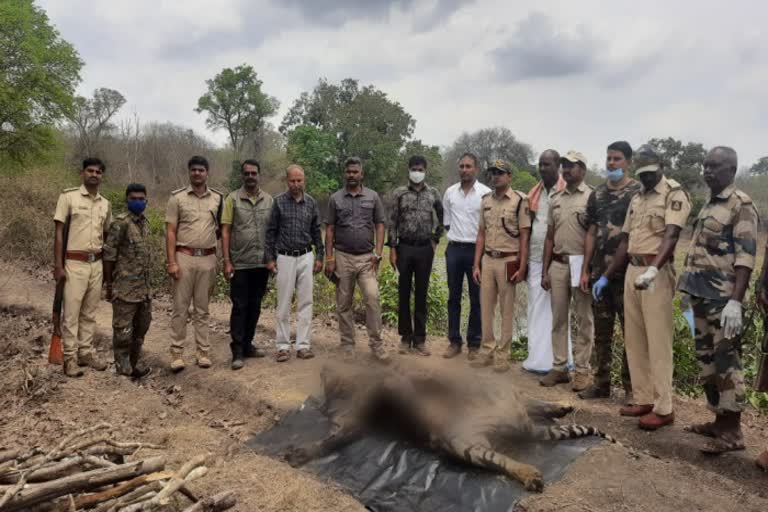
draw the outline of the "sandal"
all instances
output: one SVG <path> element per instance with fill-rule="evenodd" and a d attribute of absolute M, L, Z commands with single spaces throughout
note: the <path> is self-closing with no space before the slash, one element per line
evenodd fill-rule
<path fill-rule="evenodd" d="M 285 362 L 289 360 L 290 356 L 290 355 L 289 351 L 285 350 L 280 350 L 277 352 L 276 361 L 279 362 Z"/>
<path fill-rule="evenodd" d="M 705 444 L 700 450 L 703 453 L 711 455 L 719 455 L 727 452 L 734 451 L 744 450 L 745 446 L 742 435 L 736 435 L 730 434 L 723 436 L 714 438 Z"/>
<path fill-rule="evenodd" d="M 302 349 L 297 351 L 297 358 L 302 359 L 311 359 L 315 357 L 313 351 L 312 353 L 311 349 L 307 348 L 308 349 Z"/>
<path fill-rule="evenodd" d="M 694 424 L 684 427 L 684 431 L 695 434 L 700 435 L 707 437 L 715 438 L 718 436 L 719 432 L 715 426 L 715 422 L 706 422 L 708 423 Z"/>

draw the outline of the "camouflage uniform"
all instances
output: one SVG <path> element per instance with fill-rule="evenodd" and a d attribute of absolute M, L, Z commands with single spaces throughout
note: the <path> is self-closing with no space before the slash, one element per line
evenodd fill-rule
<path fill-rule="evenodd" d="M 638 181 L 632 180 L 620 189 L 613 189 L 604 184 L 597 187 L 590 195 L 587 205 L 587 226 L 596 226 L 595 243 L 595 250 L 591 263 L 590 275 L 592 285 L 596 282 L 610 265 L 622 238 L 622 228 L 631 199 L 638 192 L 642 190 L 642 186 Z M 600 301 L 593 304 L 594 324 L 594 334 L 595 368 L 594 385 L 599 388 L 610 388 L 611 378 L 610 372 L 613 355 L 613 341 L 616 317 L 618 316 L 622 331 L 624 330 L 624 305 L 623 300 L 625 267 L 617 270 L 611 278 L 610 284 L 604 291 Z M 621 379 L 625 391 L 631 392 L 630 376 L 625 351 L 621 349 L 622 364 Z"/>
<path fill-rule="evenodd" d="M 755 264 L 758 215 L 750 197 L 732 184 L 711 199 L 701 210 L 695 222 L 692 240 L 678 288 L 691 296 L 691 303 L 694 313 L 696 351 L 709 408 L 718 415 L 727 412 L 740 412 L 744 409 L 745 401 L 744 379 L 740 357 L 740 337 L 724 339 L 720 320 L 722 311 L 732 295 L 735 279 L 735 266 L 753 269 Z"/>
<path fill-rule="evenodd" d="M 113 346 L 115 363 L 118 373 L 130 375 L 137 364 L 145 335 L 149 328 L 151 320 L 151 307 L 149 273 L 150 269 L 149 232 L 146 217 L 123 212 L 111 224 L 104 248 L 104 260 L 114 262 L 112 303 L 113 307 Z"/>

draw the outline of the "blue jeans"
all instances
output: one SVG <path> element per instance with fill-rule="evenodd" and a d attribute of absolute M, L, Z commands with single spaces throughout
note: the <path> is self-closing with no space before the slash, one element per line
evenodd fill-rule
<path fill-rule="evenodd" d="M 446 268 L 449 292 L 448 309 L 448 337 L 451 344 L 461 345 L 463 341 L 460 330 L 461 322 L 461 305 L 464 277 L 467 277 L 470 302 L 470 311 L 467 332 L 467 345 L 471 348 L 480 348 L 481 339 L 480 304 L 479 286 L 472 279 L 472 270 L 474 262 L 475 244 L 461 244 L 449 242 L 446 252 Z"/>

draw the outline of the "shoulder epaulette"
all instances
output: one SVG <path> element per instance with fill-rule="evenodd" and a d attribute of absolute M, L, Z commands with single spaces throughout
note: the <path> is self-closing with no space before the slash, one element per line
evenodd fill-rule
<path fill-rule="evenodd" d="M 680 189 L 682 188 L 681 184 L 675 180 L 670 178 L 667 178 L 667 182 L 669 185 L 671 190 L 675 190 Z"/>
<path fill-rule="evenodd" d="M 222 197 L 223 197 L 226 195 L 216 189 L 209 187 L 209 190 L 216 194 L 217 194 Z"/>
<path fill-rule="evenodd" d="M 184 191 L 188 188 L 187 187 L 184 187 L 177 189 L 171 192 L 172 195 L 175 195 Z"/>
<path fill-rule="evenodd" d="M 735 195 L 741 200 L 742 204 L 748 205 L 753 203 L 753 202 L 750 196 L 743 192 L 743 191 L 737 189 L 733 191 Z"/>
<path fill-rule="evenodd" d="M 521 191 L 517 190 L 513 190 L 520 198 L 522 200 L 527 199 L 527 194 L 526 194 Z"/>
<path fill-rule="evenodd" d="M 68 188 L 64 189 L 62 193 L 66 193 L 75 191 L 79 190 L 79 187 L 71 187 L 73 188 Z"/>

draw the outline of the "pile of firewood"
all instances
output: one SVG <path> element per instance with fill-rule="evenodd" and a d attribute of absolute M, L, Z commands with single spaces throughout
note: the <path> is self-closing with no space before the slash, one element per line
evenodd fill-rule
<path fill-rule="evenodd" d="M 171 497 L 177 492 L 191 503 L 183 512 L 213 512 L 226 510 L 234 506 L 236 500 L 233 492 L 224 492 L 200 500 L 187 488 L 186 484 L 205 475 L 207 471 L 205 455 L 194 457 L 176 471 L 166 470 L 165 457 L 155 456 L 142 459 L 136 457 L 140 449 L 160 449 L 164 447 L 143 443 L 116 442 L 108 432 L 112 427 L 108 424 L 101 424 L 77 432 L 67 437 L 51 450 L 44 450 L 38 447 L 30 449 L 7 449 L 0 452 L 0 512 L 26 511 L 33 512 L 74 512 L 84 510 L 92 512 L 127 512 L 180 510 Z M 128 462 L 124 459 L 130 456 L 132 460 Z"/>

